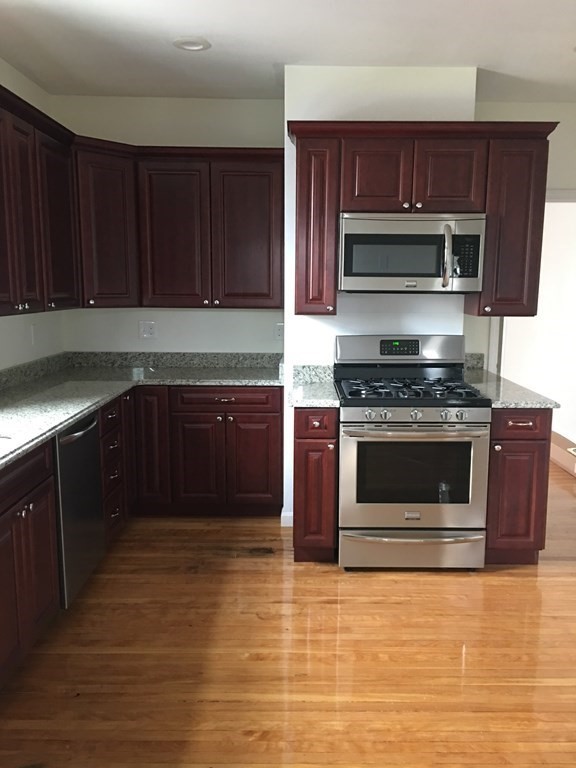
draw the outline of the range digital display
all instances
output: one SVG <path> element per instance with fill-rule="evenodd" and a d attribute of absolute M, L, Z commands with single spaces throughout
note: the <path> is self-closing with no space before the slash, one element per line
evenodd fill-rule
<path fill-rule="evenodd" d="M 399 340 L 388 339 L 380 341 L 380 355 L 389 357 L 398 356 L 418 356 L 420 353 L 420 341 L 417 339 L 407 339 Z"/>

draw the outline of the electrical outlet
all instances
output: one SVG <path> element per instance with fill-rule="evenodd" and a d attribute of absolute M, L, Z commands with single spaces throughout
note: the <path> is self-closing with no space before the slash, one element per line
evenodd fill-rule
<path fill-rule="evenodd" d="M 156 323 L 153 321 L 139 321 L 139 337 L 143 339 L 152 338 L 157 338 L 157 334 Z"/>
<path fill-rule="evenodd" d="M 284 332 L 284 323 L 276 323 L 274 329 L 274 338 L 277 340 L 283 340 Z"/>

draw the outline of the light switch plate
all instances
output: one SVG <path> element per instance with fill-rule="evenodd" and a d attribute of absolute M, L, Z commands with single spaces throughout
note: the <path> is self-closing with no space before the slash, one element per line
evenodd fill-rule
<path fill-rule="evenodd" d="M 157 332 L 156 323 L 153 321 L 139 321 L 139 337 L 144 339 L 149 338 L 157 338 Z"/>

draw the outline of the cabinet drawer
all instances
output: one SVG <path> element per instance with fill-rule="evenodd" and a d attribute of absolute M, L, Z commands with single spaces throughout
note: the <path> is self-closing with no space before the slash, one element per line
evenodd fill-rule
<path fill-rule="evenodd" d="M 319 409 L 296 408 L 294 412 L 295 428 L 295 438 L 323 438 L 336 439 L 337 435 L 339 419 L 339 413 L 337 408 Z"/>
<path fill-rule="evenodd" d="M 122 484 L 124 479 L 124 471 L 122 459 L 121 455 L 117 455 L 115 459 L 109 461 L 106 465 L 102 467 L 102 494 L 104 498 L 114 489 Z"/>
<path fill-rule="evenodd" d="M 494 409 L 492 412 L 491 439 L 550 439 L 552 413 L 551 409 Z"/>
<path fill-rule="evenodd" d="M 0 471 L 0 511 L 8 508 L 43 480 L 52 474 L 52 442 L 47 442 L 13 462 Z"/>
<path fill-rule="evenodd" d="M 100 429 L 100 434 L 103 435 L 113 428 L 117 426 L 121 423 L 121 404 L 120 397 L 117 397 L 109 403 L 103 406 L 99 411 Z"/>
<path fill-rule="evenodd" d="M 172 412 L 208 412 L 265 413 L 280 412 L 282 403 L 282 388 L 270 387 L 212 387 L 198 386 L 196 387 L 170 387 L 170 407 Z"/>
<path fill-rule="evenodd" d="M 102 467 L 106 466 L 110 463 L 118 460 L 118 457 L 122 457 L 123 452 L 122 433 L 120 427 L 117 427 L 101 438 L 100 444 L 101 448 L 101 457 Z"/>
<path fill-rule="evenodd" d="M 122 526 L 125 521 L 126 517 L 124 490 L 121 486 L 105 498 L 103 505 L 105 523 L 109 538 L 110 532 Z"/>

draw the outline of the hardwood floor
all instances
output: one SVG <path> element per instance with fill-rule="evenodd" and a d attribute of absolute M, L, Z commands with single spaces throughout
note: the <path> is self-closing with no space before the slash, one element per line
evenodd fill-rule
<path fill-rule="evenodd" d="M 0 696 L 0 768 L 203 768 L 369 766 L 417 768 L 511 766 L 576 766 L 576 480 L 552 465 L 547 548 L 538 566 L 493 566 L 478 572 L 344 572 L 335 565 L 292 563 L 291 532 L 270 519 L 204 521 L 135 519 L 74 606 L 56 622 Z"/>

